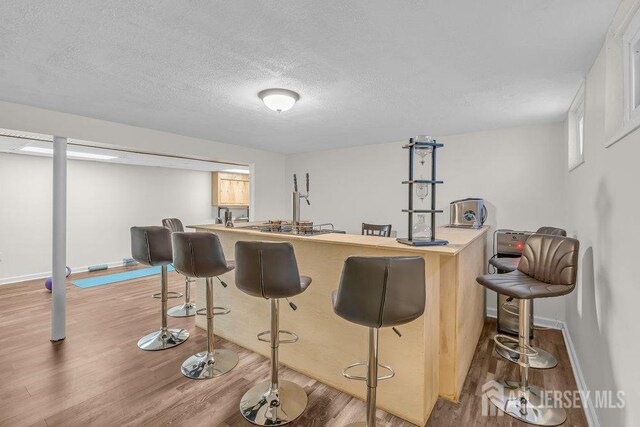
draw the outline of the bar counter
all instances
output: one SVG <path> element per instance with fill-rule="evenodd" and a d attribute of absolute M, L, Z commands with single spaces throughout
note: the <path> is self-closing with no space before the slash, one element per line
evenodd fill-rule
<path fill-rule="evenodd" d="M 313 281 L 306 291 L 293 299 L 299 310 L 293 311 L 285 304 L 280 307 L 280 328 L 294 332 L 300 336 L 298 343 L 280 346 L 280 363 L 330 386 L 364 400 L 366 388 L 363 382 L 345 379 L 340 373 L 347 365 L 367 359 L 367 328 L 347 322 L 334 314 L 330 295 L 338 286 L 344 260 L 351 255 L 374 256 L 416 255 L 425 258 L 426 311 L 424 315 L 415 321 L 399 327 L 402 337 L 397 336 L 390 328 L 381 328 L 379 342 L 379 362 L 394 367 L 395 377 L 378 384 L 377 407 L 422 427 L 426 423 L 439 395 L 454 402 L 459 398 L 484 322 L 484 289 L 475 283 L 475 277 L 485 272 L 485 252 L 487 227 L 477 230 L 441 227 L 437 229 L 437 238 L 449 240 L 450 244 L 445 246 L 416 247 L 400 244 L 393 238 L 332 233 L 310 236 L 271 233 L 245 228 L 241 224 L 231 229 L 220 225 L 195 225 L 188 227 L 199 231 L 217 233 L 227 258 L 233 260 L 235 243 L 240 240 L 289 241 L 294 247 L 300 274 L 310 276 Z M 215 305 L 231 308 L 231 315 L 215 317 L 215 334 L 255 352 L 269 357 L 269 344 L 258 341 L 255 335 L 269 328 L 269 305 L 267 301 L 244 294 L 234 286 L 234 271 L 221 277 L 230 287 L 215 286 Z M 196 301 L 199 308 L 204 307 L 204 280 L 198 280 Z M 205 329 L 205 319 L 197 315 L 196 325 Z M 266 378 L 254 378 L 256 383 Z"/>

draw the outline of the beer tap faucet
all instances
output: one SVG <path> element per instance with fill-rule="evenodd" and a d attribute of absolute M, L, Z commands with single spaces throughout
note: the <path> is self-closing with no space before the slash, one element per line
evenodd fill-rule
<path fill-rule="evenodd" d="M 308 206 L 309 205 L 310 207 L 309 194 L 309 173 L 306 173 L 306 194 L 300 196 L 303 197 L 304 197 L 305 200 Z"/>
<path fill-rule="evenodd" d="M 292 225 L 295 230 L 300 221 L 300 199 L 305 199 L 307 205 L 310 205 L 309 196 L 309 173 L 306 173 L 306 193 L 302 193 L 298 191 L 297 175 L 295 174 L 293 175 L 294 181 L 294 191 L 292 194 L 292 207 L 293 211 L 292 220 Z"/>

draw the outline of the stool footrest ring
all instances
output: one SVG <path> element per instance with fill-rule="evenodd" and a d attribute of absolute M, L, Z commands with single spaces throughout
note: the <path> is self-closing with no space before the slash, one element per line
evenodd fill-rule
<path fill-rule="evenodd" d="M 511 302 L 506 302 L 502 304 L 502 306 L 503 310 L 508 313 L 515 316 L 519 316 L 519 306 Z"/>
<path fill-rule="evenodd" d="M 213 316 L 230 314 L 231 310 L 230 309 L 223 307 L 213 307 L 214 313 L 213 311 Z M 205 307 L 197 310 L 196 309 L 196 313 L 197 315 L 206 316 L 207 314 L 207 308 Z M 218 310 L 217 312 L 214 310 Z"/>
<path fill-rule="evenodd" d="M 167 292 L 167 299 L 174 299 L 183 297 L 183 293 L 171 291 L 169 292 Z M 162 293 L 160 292 L 161 293 L 156 293 L 151 296 L 156 299 L 161 299 L 162 297 Z"/>
<path fill-rule="evenodd" d="M 351 369 L 358 366 L 368 366 L 368 362 L 358 362 L 348 366 L 343 370 L 342 374 L 345 378 L 354 380 L 365 381 L 367 380 L 366 376 L 353 375 L 348 372 Z M 377 377 L 378 381 L 389 379 L 395 376 L 395 371 L 389 365 L 378 364 L 379 367 L 389 371 L 389 374 Z"/>
<path fill-rule="evenodd" d="M 284 330 L 279 330 L 279 337 L 281 333 L 282 334 L 286 334 L 292 337 L 293 338 L 285 339 L 279 339 L 279 343 L 284 344 L 294 343 L 298 341 L 299 338 L 298 335 L 292 332 Z M 262 338 L 265 336 L 270 336 L 271 332 L 272 331 L 268 330 L 262 332 L 257 335 L 258 340 L 264 342 L 270 342 L 270 338 Z"/>
<path fill-rule="evenodd" d="M 510 353 L 513 353 L 530 357 L 534 357 L 538 355 L 538 351 L 534 348 L 528 345 L 524 347 L 519 346 L 515 348 L 510 347 L 504 344 L 501 340 L 517 343 L 519 343 L 518 339 L 505 335 L 499 334 L 494 336 L 494 341 L 496 345 L 502 348 Z"/>

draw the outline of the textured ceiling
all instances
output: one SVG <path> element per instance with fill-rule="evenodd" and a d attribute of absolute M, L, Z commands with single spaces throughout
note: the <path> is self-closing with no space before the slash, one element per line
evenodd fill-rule
<path fill-rule="evenodd" d="M 619 0 L 584 0 L 350 1 L 237 1 L 99 0 L 55 1 L 3 0 L 0 4 L 0 100 L 30 105 L 212 140 L 288 153 L 399 140 L 421 132 L 437 135 L 561 120 L 600 47 Z M 292 110 L 279 114 L 266 109 L 256 94 L 268 87 L 284 87 L 300 92 L 301 99 Z"/>

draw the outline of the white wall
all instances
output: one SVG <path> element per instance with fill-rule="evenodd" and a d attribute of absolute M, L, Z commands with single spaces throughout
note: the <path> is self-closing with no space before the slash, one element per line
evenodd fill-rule
<path fill-rule="evenodd" d="M 570 172 L 565 171 L 567 195 L 566 201 L 570 232 L 581 241 L 579 278 L 577 289 L 566 298 L 566 316 L 568 326 L 580 363 L 586 384 L 590 390 L 623 390 L 626 395 L 626 407 L 622 409 L 595 409 L 601 426 L 636 426 L 640 417 L 640 370 L 637 362 L 640 349 L 640 323 L 635 315 L 640 301 L 640 278 L 634 266 L 638 263 L 638 245 L 640 233 L 636 220 L 640 207 L 638 185 L 640 178 L 638 163 L 640 156 L 640 131 L 635 132 L 608 148 L 604 145 L 622 131 L 622 78 L 621 37 L 628 11 L 638 6 L 638 1 L 624 1 L 619 9 L 604 46 L 586 79 L 585 108 L 585 163 Z"/>
<path fill-rule="evenodd" d="M 438 207 L 446 211 L 437 217 L 440 224 L 449 223 L 449 201 L 467 197 L 483 197 L 489 205 L 489 217 L 487 223 L 492 227 L 534 230 L 543 225 L 565 226 L 563 203 L 564 163 L 566 159 L 566 140 L 563 124 L 549 124 L 456 135 L 437 138 L 446 145 L 438 151 L 438 178 L 444 180 L 444 184 L 438 187 L 437 199 Z M 407 179 L 408 169 L 407 151 L 401 149 L 403 142 L 397 142 L 286 156 L 288 188 L 292 189 L 292 174 L 297 172 L 300 183 L 304 173 L 309 172 L 311 176 L 311 206 L 302 205 L 302 216 L 317 222 L 333 222 L 336 228 L 359 234 L 362 222 L 379 223 L 391 223 L 401 237 L 407 234 L 406 214 L 400 212 L 407 205 L 407 189 L 400 181 Z M 535 316 L 564 320 L 564 302 L 558 298 L 535 302 Z M 488 306 L 495 308 L 495 295 L 491 292 L 487 299 Z M 489 237 L 487 254 L 493 253 Z M 431 172 L 425 168 L 425 180 Z"/>
<path fill-rule="evenodd" d="M 117 262 L 130 256 L 130 243 L 129 228 L 134 225 L 160 225 L 163 217 L 179 217 L 185 224 L 212 223 L 218 211 L 210 205 L 211 175 L 207 172 L 70 160 L 68 164 L 68 239 L 67 264 L 74 268 L 103 263 Z M 52 162 L 50 158 L 13 154 L 0 154 L 0 180 L 2 184 L 2 207 L 0 211 L 0 251 L 3 255 L 0 265 L 0 282 L 14 281 L 18 277 L 50 272 L 51 256 L 51 209 L 52 203 L 51 184 Z"/>

